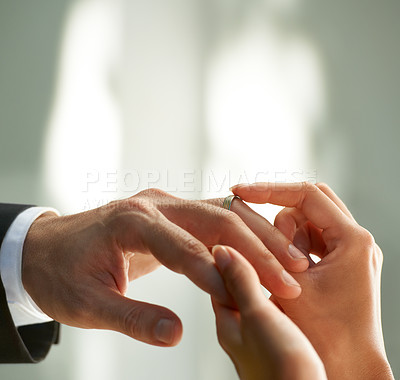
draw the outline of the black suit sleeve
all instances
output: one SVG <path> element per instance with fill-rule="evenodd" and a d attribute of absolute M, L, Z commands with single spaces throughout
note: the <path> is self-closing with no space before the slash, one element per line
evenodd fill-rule
<path fill-rule="evenodd" d="M 56 322 L 50 322 L 32 325 L 23 326 L 16 328 L 14 324 L 8 307 L 4 288 L 0 276 L 0 363 L 34 363 L 44 359 L 53 344 L 58 342 L 59 332 L 59 324 Z M 8 229 L 18 214 L 32 206 L 8 204 L 0 204 L 0 246 L 4 238 Z"/>

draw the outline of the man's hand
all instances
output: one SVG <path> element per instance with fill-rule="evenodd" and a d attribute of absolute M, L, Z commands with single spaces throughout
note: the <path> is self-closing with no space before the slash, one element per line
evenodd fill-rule
<path fill-rule="evenodd" d="M 97 209 L 79 214 L 60 217 L 45 214 L 33 224 L 26 238 L 23 254 L 22 273 L 23 285 L 37 305 L 49 316 L 62 323 L 78 327 L 114 330 L 153 345 L 168 346 L 177 344 L 181 338 L 182 328 L 179 318 L 171 311 L 165 308 L 129 299 L 124 296 L 130 281 L 155 269 L 159 263 L 178 273 L 183 274 L 225 306 L 232 304 L 208 247 L 218 244 L 227 244 L 241 251 L 252 263 L 262 275 L 263 284 L 275 295 L 285 299 L 297 297 L 301 291 L 300 286 L 284 268 L 294 272 L 304 271 L 308 266 L 308 261 L 303 257 L 293 257 L 293 247 L 289 250 L 291 242 L 275 228 L 262 232 L 261 241 L 236 214 L 221 208 L 223 200 L 203 201 L 189 201 L 177 198 L 158 190 L 147 190 L 125 200 L 116 201 Z M 277 259 L 262 242 L 267 240 L 277 253 Z"/>
<path fill-rule="evenodd" d="M 306 255 L 313 254 L 319 256 L 321 261 L 316 264 L 310 259 L 310 268 L 303 273 L 294 274 L 296 278 L 302 286 L 302 295 L 295 300 L 286 300 L 276 296 L 271 297 L 286 314 L 296 323 L 311 342 L 324 363 L 329 379 L 393 379 L 385 352 L 381 326 L 380 293 L 380 282 L 383 257 L 371 234 L 356 223 L 346 206 L 328 186 L 323 184 L 313 185 L 308 183 L 291 184 L 258 183 L 251 185 L 235 186 L 232 191 L 247 201 L 255 203 L 271 203 L 287 207 L 276 216 L 275 225 Z"/>

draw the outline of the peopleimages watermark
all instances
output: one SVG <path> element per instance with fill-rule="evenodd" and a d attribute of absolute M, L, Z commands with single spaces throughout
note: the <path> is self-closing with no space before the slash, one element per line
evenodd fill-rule
<path fill-rule="evenodd" d="M 164 169 L 166 170 L 110 170 L 106 171 L 92 170 L 85 173 L 82 182 L 82 192 L 89 192 L 94 191 L 103 193 L 134 194 L 138 191 L 153 188 L 158 188 L 170 193 L 214 193 L 227 192 L 231 186 L 241 183 L 268 182 L 278 182 L 282 183 L 303 182 L 317 183 L 317 169 L 311 169 L 281 170 L 269 171 L 233 170 L 220 171 L 222 170 L 198 170 L 194 169 L 176 170 Z"/>

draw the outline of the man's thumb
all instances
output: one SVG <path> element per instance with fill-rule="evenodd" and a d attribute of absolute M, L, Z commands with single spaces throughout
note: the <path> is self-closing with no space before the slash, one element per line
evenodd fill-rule
<path fill-rule="evenodd" d="M 180 319 L 170 310 L 157 305 L 132 300 L 117 293 L 111 292 L 107 297 L 103 297 L 103 309 L 101 314 L 97 316 L 102 321 L 98 321 L 103 329 L 114 330 L 146 343 L 159 346 L 173 346 L 179 343 L 182 335 L 182 325 Z"/>

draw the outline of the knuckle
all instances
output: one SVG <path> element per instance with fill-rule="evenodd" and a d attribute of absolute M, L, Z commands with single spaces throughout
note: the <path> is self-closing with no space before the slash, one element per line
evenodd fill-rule
<path fill-rule="evenodd" d="M 209 255 L 207 248 L 201 243 L 193 237 L 185 239 L 182 246 L 185 258 L 174 264 L 174 271 L 177 273 L 184 274 L 191 273 L 193 269 L 193 265 L 199 260 L 206 255 Z M 191 258 L 187 260 L 186 258 Z"/>
<path fill-rule="evenodd" d="M 146 317 L 145 313 L 142 308 L 132 307 L 127 311 L 121 315 L 120 326 L 122 331 L 126 332 L 130 336 L 136 338 L 141 338 L 145 336 L 146 330 Z"/>
<path fill-rule="evenodd" d="M 201 243 L 194 238 L 189 238 L 184 242 L 184 246 L 185 250 L 191 253 L 191 255 L 198 256 L 204 254 L 205 249 Z"/>
<path fill-rule="evenodd" d="M 375 240 L 373 236 L 369 231 L 362 227 L 359 227 L 358 231 L 358 235 L 359 239 L 362 244 L 363 247 L 368 248 L 373 248 L 375 245 Z"/>
<path fill-rule="evenodd" d="M 318 187 L 310 182 L 305 182 L 300 183 L 301 187 L 299 192 L 298 190 L 298 195 L 297 199 L 295 203 L 295 207 L 301 209 L 306 198 L 309 193 L 317 191 L 320 191 Z"/>
<path fill-rule="evenodd" d="M 315 186 L 320 189 L 320 190 L 324 192 L 328 192 L 332 190 L 331 189 L 329 185 L 323 182 L 320 182 L 315 185 Z"/>
<path fill-rule="evenodd" d="M 156 209 L 153 203 L 149 200 L 140 198 L 135 196 L 136 197 L 132 197 L 125 200 L 126 204 L 125 204 L 127 212 L 128 211 L 132 211 L 136 213 L 141 214 L 148 215 L 149 217 L 154 216 L 155 216 L 156 213 Z"/>
<path fill-rule="evenodd" d="M 136 196 L 146 198 L 163 198 L 168 196 L 170 195 L 166 192 L 160 189 L 156 188 L 150 188 L 145 190 L 144 190 L 137 194 Z"/>
<path fill-rule="evenodd" d="M 156 207 L 145 199 L 133 197 L 115 202 L 114 206 L 110 207 L 107 216 L 104 220 L 104 224 L 108 226 L 111 231 L 117 231 L 123 226 L 130 226 L 134 225 L 138 228 L 152 225 L 158 223 L 160 215 L 160 213 Z"/>
<path fill-rule="evenodd" d="M 302 182 L 302 188 L 304 192 L 318 191 L 317 190 L 319 189 L 318 186 L 310 182 L 306 181 Z"/>
<path fill-rule="evenodd" d="M 270 240 L 271 240 L 271 237 L 274 240 L 281 240 L 281 239 L 283 235 L 281 231 L 275 226 L 271 225 L 268 222 L 268 228 L 267 226 L 269 236 L 268 237 L 268 238 L 263 239 L 264 244 L 265 243 Z M 267 241 L 264 242 L 264 239 L 265 240 Z M 286 239 L 285 240 L 286 242 Z"/>
<path fill-rule="evenodd" d="M 151 188 L 138 193 L 135 197 L 142 200 L 142 201 L 146 202 L 156 208 L 162 212 L 164 212 L 169 209 L 173 209 L 177 210 L 181 208 L 186 208 L 190 202 L 186 200 L 172 195 L 160 189 L 155 188 Z"/>
<path fill-rule="evenodd" d="M 124 210 L 125 210 L 125 200 L 121 201 L 122 200 L 114 200 L 107 204 L 104 208 L 106 210 L 106 214 L 113 216 L 117 215 L 119 213 Z"/>
<path fill-rule="evenodd" d="M 270 265 L 272 265 L 276 263 L 277 261 L 276 257 L 266 248 L 265 247 L 263 251 L 263 255 L 262 257 L 264 262 Z"/>
<path fill-rule="evenodd" d="M 224 223 L 229 227 L 237 226 L 238 225 L 243 223 L 242 219 L 235 213 L 234 212 L 222 209 L 221 210 L 221 216 L 223 220 Z"/>
<path fill-rule="evenodd" d="M 382 265 L 383 261 L 383 254 L 380 248 L 375 242 L 373 235 L 367 230 L 361 226 L 357 226 L 354 230 L 352 236 L 354 247 L 362 259 L 358 264 L 370 267 L 370 264 L 375 271 L 380 269 Z"/>
<path fill-rule="evenodd" d="M 212 211 L 214 225 L 216 226 L 215 232 L 220 239 L 224 233 L 236 231 L 240 228 L 244 228 L 245 224 L 241 218 L 235 213 L 231 211 L 221 208 L 215 207 Z"/>
<path fill-rule="evenodd" d="M 214 214 L 216 219 L 220 222 L 222 222 L 226 216 L 226 214 L 230 213 L 231 212 L 227 210 L 222 208 L 216 207 L 212 207 L 212 210 Z"/>

